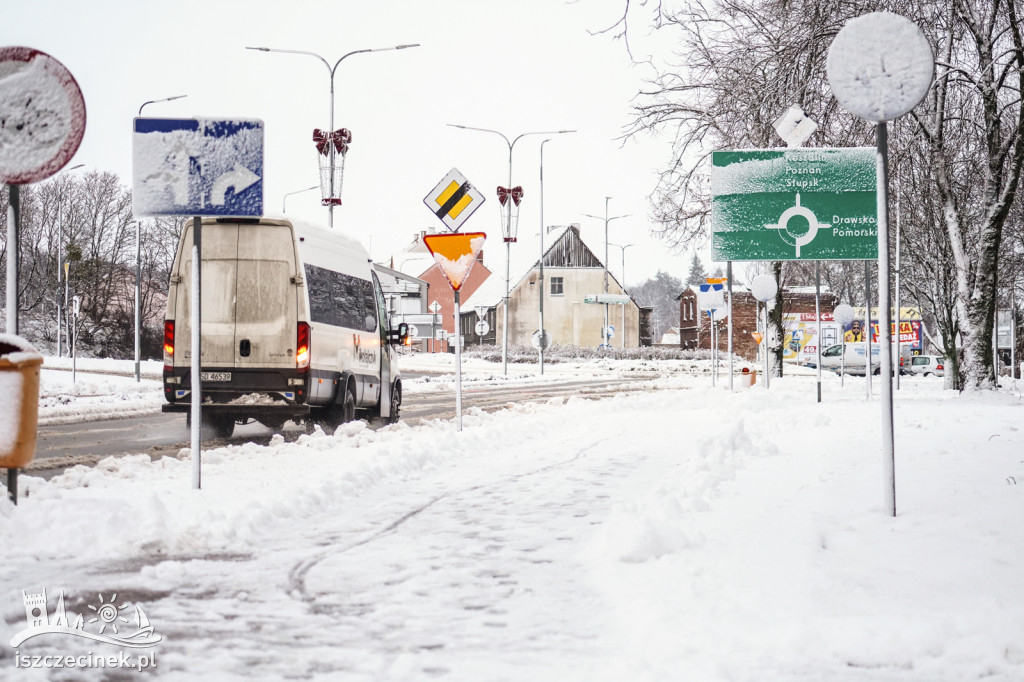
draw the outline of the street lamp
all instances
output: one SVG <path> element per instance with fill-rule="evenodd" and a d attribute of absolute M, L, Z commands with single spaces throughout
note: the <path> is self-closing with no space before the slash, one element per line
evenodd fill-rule
<path fill-rule="evenodd" d="M 317 189 L 320 185 L 315 185 L 307 188 L 286 193 L 283 197 L 282 204 L 282 213 L 286 213 L 286 200 L 289 196 Z"/>
<path fill-rule="evenodd" d="M 58 239 L 57 265 L 58 269 L 57 285 L 58 289 L 56 298 L 57 300 L 57 353 L 58 357 L 62 357 L 61 341 L 61 313 L 62 307 L 60 301 L 59 289 L 61 281 L 61 276 L 63 269 L 63 260 L 61 251 L 63 242 L 62 225 L 60 213 L 60 198 L 61 194 L 58 187 L 57 217 Z M 68 301 L 68 289 L 67 278 L 65 274 L 64 310 L 66 310 Z M 85 164 L 77 164 L 77 165 L 61 170 L 58 174 L 72 171 L 84 167 Z"/>
<path fill-rule="evenodd" d="M 604 221 L 605 250 L 604 261 L 604 293 L 607 294 L 609 289 L 608 268 L 608 262 L 609 258 L 608 251 L 608 225 L 610 221 L 626 217 L 632 214 L 627 214 L 611 217 L 608 216 L 608 205 L 611 197 L 605 197 L 605 214 L 603 218 L 592 214 L 583 214 L 584 216 L 593 218 Z M 604 311 L 603 346 L 610 347 L 608 334 L 609 316 L 609 305 L 606 301 Z"/>
<path fill-rule="evenodd" d="M 141 382 L 141 313 L 140 309 L 141 301 L 141 222 L 136 220 L 136 261 L 134 327 L 134 353 L 135 377 L 137 382 Z M 170 97 L 147 101 L 141 104 L 137 115 L 141 118 L 144 107 L 150 104 L 169 102 L 187 97 L 187 95 L 177 95 Z"/>
<path fill-rule="evenodd" d="M 609 246 L 613 246 L 621 249 L 622 255 L 622 282 L 621 282 L 623 293 L 626 293 L 625 285 L 626 281 L 625 274 L 625 250 L 636 244 L 621 245 L 615 244 L 609 244 Z M 625 304 L 622 307 L 622 334 L 621 332 L 622 343 L 621 347 L 625 349 Z"/>
<path fill-rule="evenodd" d="M 544 368 L 545 333 L 544 318 L 544 294 L 545 296 L 543 263 L 545 254 L 544 247 L 544 235 L 545 231 L 544 212 L 543 156 L 544 144 L 552 140 L 548 138 L 542 141 L 540 145 L 540 248 L 538 289 L 539 297 L 539 332 L 540 336 L 539 351 L 539 368 L 542 375 Z"/>
<path fill-rule="evenodd" d="M 511 222 L 512 209 L 510 205 L 506 225 L 503 229 L 506 248 L 506 262 L 505 295 L 503 301 L 503 323 L 502 346 L 503 375 L 507 375 L 508 318 L 509 291 L 510 285 L 510 245 L 516 238 Z M 461 129 L 492 133 L 501 136 L 505 141 L 509 149 L 508 164 L 509 169 L 508 182 L 509 191 L 512 189 L 512 154 L 514 146 L 521 138 L 530 135 L 547 135 L 571 133 L 577 132 L 573 130 L 535 131 L 522 133 L 510 141 L 508 137 L 500 131 L 450 123 L 449 126 Z"/>
<path fill-rule="evenodd" d="M 168 102 L 180 99 L 187 97 L 187 95 L 177 95 L 171 97 L 154 100 L 146 101 L 139 107 L 138 116 L 141 117 L 142 113 L 144 107 L 150 104 Z"/>
<path fill-rule="evenodd" d="M 246 47 L 246 49 L 264 52 L 270 52 L 309 55 L 317 58 L 327 67 L 330 79 L 330 107 L 329 134 L 334 134 L 335 90 L 334 80 L 339 64 L 348 57 L 356 54 L 397 50 L 419 47 L 419 44 L 402 44 L 396 46 L 355 50 L 345 54 L 332 67 L 325 58 L 314 52 L 298 50 L 277 49 L 266 47 Z M 334 144 L 328 144 L 329 156 L 329 179 L 330 195 L 334 194 L 336 148 Z M 333 212 L 335 204 L 340 201 L 340 197 L 323 197 L 323 202 L 328 204 L 328 226 L 333 228 Z"/>

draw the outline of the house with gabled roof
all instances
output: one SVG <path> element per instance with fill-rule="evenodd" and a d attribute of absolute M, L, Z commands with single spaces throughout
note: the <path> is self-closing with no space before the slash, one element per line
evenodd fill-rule
<path fill-rule="evenodd" d="M 543 282 L 540 278 L 540 258 L 516 281 L 511 284 L 509 295 L 509 329 L 508 344 L 513 345 L 529 345 L 540 324 L 540 296 L 544 302 L 544 325 L 555 344 L 583 346 L 600 346 L 605 319 L 605 305 L 585 301 L 604 292 L 605 266 L 583 241 L 577 225 L 571 225 L 563 229 L 543 255 Z M 608 304 L 608 323 L 614 330 L 611 345 L 615 348 L 634 348 L 640 345 L 641 310 L 634 300 L 630 299 L 626 304 Z M 484 286 L 464 300 L 463 315 L 473 314 L 475 323 L 475 308 L 488 309 L 487 318 L 493 331 L 494 344 L 502 344 L 504 315 L 503 300 L 503 278 L 492 276 L 489 281 L 502 284 L 500 290 L 492 286 Z M 621 283 L 608 271 L 608 294 L 626 294 Z M 471 336 L 466 342 L 475 342 L 477 338 Z"/>

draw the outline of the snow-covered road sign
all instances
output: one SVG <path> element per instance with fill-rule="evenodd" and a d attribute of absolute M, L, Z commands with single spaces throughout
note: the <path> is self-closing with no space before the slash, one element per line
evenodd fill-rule
<path fill-rule="evenodd" d="M 452 168 L 427 196 L 423 200 L 425 205 L 452 231 L 456 232 L 462 225 L 485 201 L 484 197 L 456 168 Z"/>
<path fill-rule="evenodd" d="M 423 236 L 423 243 L 434 258 L 436 264 L 454 291 L 458 291 L 467 279 L 485 242 L 486 234 L 482 233 L 445 233 Z"/>
<path fill-rule="evenodd" d="M 870 148 L 823 149 L 806 149 L 722 151 L 712 152 L 712 203 L 713 260 L 851 260 L 876 259 L 878 254 L 876 182 L 876 151 Z"/>
<path fill-rule="evenodd" d="M 263 122 L 259 120 L 165 119 L 135 118 L 133 131 L 133 208 L 135 216 L 172 215 L 256 217 L 263 216 Z"/>

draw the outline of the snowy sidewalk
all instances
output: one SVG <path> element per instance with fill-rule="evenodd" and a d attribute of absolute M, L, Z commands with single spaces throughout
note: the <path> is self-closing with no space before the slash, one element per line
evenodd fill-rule
<path fill-rule="evenodd" d="M 467 416 L 462 434 L 449 421 L 371 430 L 356 422 L 333 434 L 205 452 L 203 491 L 189 491 L 189 462 L 133 456 L 74 470 L 49 482 L 25 477 L 28 496 L 18 507 L 0 506 L 0 539 L 8 552 L 0 576 L 8 638 L 25 625 L 20 590 L 67 591 L 68 612 L 84 612 L 97 594 L 118 593 L 143 605 L 159 635 L 157 675 L 164 679 L 269 680 L 613 680 L 950 682 L 981 678 L 1003 682 L 1024 678 L 1024 615 L 1013 595 L 1024 593 L 1024 541 L 1017 522 L 1024 504 L 1024 405 L 1013 391 L 974 397 L 942 392 L 941 382 L 909 381 L 897 397 L 897 519 L 883 515 L 877 401 L 864 402 L 863 383 L 827 378 L 823 403 L 815 404 L 813 379 L 794 377 L 735 394 L 708 386 L 708 376 L 663 379 L 669 389 L 593 401 L 574 399 Z M 21 646 L 21 653 L 90 651 L 86 642 L 39 637 Z M 0 658 L 0 679 L 16 673 Z"/>

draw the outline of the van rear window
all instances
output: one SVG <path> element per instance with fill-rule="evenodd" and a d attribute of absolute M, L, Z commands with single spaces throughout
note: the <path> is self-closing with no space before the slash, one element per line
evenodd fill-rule
<path fill-rule="evenodd" d="M 373 288 L 370 281 L 306 264 L 305 269 L 311 320 L 331 325 L 366 331 L 373 331 L 377 329 Z"/>

